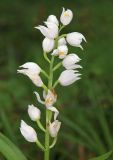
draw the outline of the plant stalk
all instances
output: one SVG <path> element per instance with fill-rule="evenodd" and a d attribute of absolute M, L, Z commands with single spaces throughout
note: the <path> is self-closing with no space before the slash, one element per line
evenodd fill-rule
<path fill-rule="evenodd" d="M 49 118 L 49 110 L 46 109 L 46 127 L 45 140 L 45 149 L 46 147 L 44 155 L 44 160 L 49 160 L 49 151 L 50 153 L 49 148 L 49 133 L 48 129 L 49 121 L 48 116 Z"/>
<path fill-rule="evenodd" d="M 46 149 L 44 155 L 44 160 L 49 160 L 49 154 L 50 150 L 49 145 L 49 134 L 48 127 L 51 116 L 50 117 L 51 112 L 51 110 L 50 112 L 47 108 L 46 111 L 46 125 L 45 140 L 45 147 Z M 52 88 L 53 74 L 53 70 L 54 56 L 52 56 L 50 64 L 50 71 L 48 85 L 48 89 L 51 89 Z"/>

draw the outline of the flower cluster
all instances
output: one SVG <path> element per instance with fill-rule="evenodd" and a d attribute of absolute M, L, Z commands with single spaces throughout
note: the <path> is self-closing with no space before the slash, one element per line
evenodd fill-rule
<path fill-rule="evenodd" d="M 86 41 L 85 37 L 82 34 L 78 32 L 74 32 L 60 35 L 61 30 L 65 27 L 72 21 L 73 15 L 72 11 L 68 9 L 66 11 L 63 7 L 63 10 L 60 17 L 60 23 L 58 20 L 55 15 L 51 15 L 48 17 L 46 22 L 43 23 L 46 25 L 40 25 L 34 28 L 40 30 L 44 37 L 42 44 L 44 58 L 45 58 L 50 66 L 50 69 L 49 74 L 44 71 L 39 65 L 33 62 L 28 62 L 20 66 L 20 68 L 16 71 L 29 77 L 32 82 L 38 87 L 40 87 L 44 90 L 42 90 L 43 100 L 41 98 L 38 92 L 33 92 L 36 96 L 38 102 L 44 105 L 46 109 L 46 124 L 44 128 L 41 122 L 40 123 L 41 116 L 41 112 L 38 108 L 33 105 L 29 105 L 28 108 L 28 114 L 30 118 L 32 121 L 36 121 L 40 129 L 45 132 L 45 140 L 46 142 L 44 148 L 43 145 L 38 140 L 36 131 L 30 126 L 28 126 L 22 119 L 21 124 L 20 131 L 27 141 L 32 142 L 36 142 L 41 149 L 49 150 L 48 146 L 49 142 L 47 137 L 49 133 L 52 138 L 56 138 L 61 125 L 61 122 L 57 120 L 59 112 L 57 108 L 54 106 L 57 100 L 57 95 L 55 91 L 55 87 L 59 84 L 63 86 L 67 86 L 71 84 L 80 79 L 80 75 L 81 75 L 78 70 L 79 69 L 83 67 L 77 63 L 81 60 L 76 53 L 69 53 L 68 45 L 69 45 L 83 49 L 82 45 L 81 44 L 84 39 L 85 43 Z M 60 75 L 58 79 L 53 83 L 53 75 L 56 70 L 62 66 L 66 69 L 60 74 Z M 41 73 L 46 77 L 48 81 L 48 85 L 44 84 L 42 79 L 41 77 Z M 54 66 L 54 64 L 55 58 L 59 58 L 59 63 Z M 50 148 L 56 143 L 54 141 Z M 52 114 L 54 115 L 53 118 L 53 122 L 52 119 Z"/>

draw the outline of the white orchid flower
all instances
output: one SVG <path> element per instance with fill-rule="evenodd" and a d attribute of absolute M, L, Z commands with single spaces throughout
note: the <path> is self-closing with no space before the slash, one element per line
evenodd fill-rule
<path fill-rule="evenodd" d="M 59 25 L 59 24 L 58 20 L 55 15 L 51 15 L 47 18 L 47 22 L 55 23 L 58 27 Z"/>
<path fill-rule="evenodd" d="M 40 25 L 37 27 L 34 28 L 39 29 L 44 36 L 50 39 L 53 39 L 57 37 L 58 35 L 58 27 L 55 23 L 49 22 L 45 22 L 45 23 L 47 27 Z"/>
<path fill-rule="evenodd" d="M 82 68 L 82 66 L 75 64 L 81 60 L 78 56 L 79 55 L 77 55 L 73 53 L 72 54 L 68 54 L 63 60 L 62 62 L 63 66 L 67 69 L 73 69 Z"/>
<path fill-rule="evenodd" d="M 58 48 L 54 50 L 53 51 L 51 55 L 58 56 L 59 56 L 60 60 L 61 59 L 65 58 L 68 52 L 68 47 L 65 45 L 60 45 L 62 46 L 58 46 Z"/>
<path fill-rule="evenodd" d="M 44 52 L 48 52 L 47 53 L 52 51 L 54 47 L 54 39 L 50 39 L 46 37 L 46 39 L 45 37 L 42 43 L 43 48 Z"/>
<path fill-rule="evenodd" d="M 59 82 L 62 86 L 66 86 L 70 85 L 76 81 L 80 79 L 80 75 L 82 74 L 77 73 L 75 73 L 79 71 L 71 70 L 66 70 L 62 72 L 58 80 L 59 80 Z"/>
<path fill-rule="evenodd" d="M 41 87 L 43 86 L 43 83 L 39 75 L 39 74 L 41 71 L 41 69 L 36 63 L 32 62 L 28 62 L 18 67 L 23 68 L 18 70 L 17 69 L 17 73 L 20 73 L 29 77 L 36 86 Z"/>
<path fill-rule="evenodd" d="M 63 46 L 59 46 L 58 49 L 58 54 L 60 59 L 63 59 L 65 56 L 66 58 L 66 56 L 68 52 L 68 47 L 65 45 L 61 45 Z"/>
<path fill-rule="evenodd" d="M 86 39 L 85 38 L 81 33 L 77 32 L 71 32 L 73 33 L 68 33 L 66 37 L 67 42 L 72 46 L 79 47 L 82 49 L 84 48 L 81 46 L 81 44 L 83 39 L 86 43 Z"/>
<path fill-rule="evenodd" d="M 48 92 L 45 98 L 45 105 L 47 108 L 52 106 L 56 101 L 57 97 L 56 93 L 54 91 L 48 90 Z"/>
<path fill-rule="evenodd" d="M 72 11 L 69 9 L 65 10 L 65 9 L 64 7 L 61 15 L 60 20 L 63 25 L 67 25 L 72 21 L 73 15 Z"/>
<path fill-rule="evenodd" d="M 40 102 L 42 104 L 44 104 L 48 109 L 50 107 L 56 102 L 57 96 L 55 92 L 48 90 L 48 92 L 46 95 L 44 90 L 43 96 L 44 94 L 44 100 L 45 98 L 44 102 L 42 99 L 41 101 L 40 95 L 36 92 L 34 92 L 39 103 Z"/>
<path fill-rule="evenodd" d="M 45 101 L 41 100 L 40 95 L 36 92 L 34 92 L 39 103 L 40 103 L 46 106 L 47 109 L 53 112 L 54 112 L 54 121 L 56 119 L 59 113 L 59 111 L 53 106 L 52 106 L 56 101 L 57 96 L 55 95 L 57 94 L 53 93 L 49 90 L 47 96 L 44 91 L 43 94 L 45 100 L 43 100 Z"/>
<path fill-rule="evenodd" d="M 37 140 L 37 136 L 36 132 L 32 127 L 28 125 L 22 120 L 21 123 L 20 129 L 21 133 L 28 142 L 36 142 Z"/>
<path fill-rule="evenodd" d="M 41 116 L 41 112 L 38 108 L 33 105 L 28 105 L 28 114 L 31 119 L 31 120 L 35 121 L 39 120 Z"/>
<path fill-rule="evenodd" d="M 50 122 L 49 126 L 48 130 L 49 128 L 49 134 L 52 135 L 50 136 L 54 138 L 58 136 L 57 135 L 61 126 L 61 122 L 60 122 L 57 120 L 53 121 L 52 123 Z"/>
<path fill-rule="evenodd" d="M 26 69 L 29 69 L 29 72 L 33 72 L 39 74 L 41 72 L 41 68 L 39 67 L 40 66 L 33 62 L 26 62 L 26 63 L 18 67 L 23 68 L 23 72 L 22 70 L 23 73 L 25 69 L 26 73 L 28 70 Z"/>
<path fill-rule="evenodd" d="M 60 38 L 58 41 L 58 46 L 66 45 L 66 40 L 63 36 L 63 38 Z"/>

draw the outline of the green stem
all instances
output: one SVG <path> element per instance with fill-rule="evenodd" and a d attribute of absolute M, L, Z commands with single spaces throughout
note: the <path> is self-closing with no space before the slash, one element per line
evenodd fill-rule
<path fill-rule="evenodd" d="M 49 110 L 46 109 L 46 127 L 45 140 L 45 146 L 46 148 L 44 156 L 44 160 L 49 160 L 49 131 L 48 130 L 49 120 L 48 116 L 49 118 Z"/>
<path fill-rule="evenodd" d="M 54 58 L 54 54 L 51 59 L 50 68 L 50 73 L 49 77 L 48 88 L 51 89 L 52 87 L 53 75 L 53 68 Z"/>
<path fill-rule="evenodd" d="M 38 120 L 36 121 L 39 127 L 42 131 L 46 132 L 46 131 L 41 122 L 39 121 L 41 120 Z"/>
<path fill-rule="evenodd" d="M 49 154 L 50 150 L 49 145 L 49 134 L 48 127 L 51 116 L 50 117 L 50 112 L 47 108 L 46 111 L 46 127 L 45 140 L 45 146 L 46 148 L 44 156 L 44 160 L 49 160 Z M 50 64 L 50 71 L 48 84 L 48 88 L 51 89 L 52 88 L 53 74 L 53 70 L 54 56 L 52 56 Z"/>
<path fill-rule="evenodd" d="M 62 25 L 59 30 L 59 34 L 61 31 L 61 30 L 66 26 Z"/>
<path fill-rule="evenodd" d="M 49 148 L 51 148 L 49 149 L 53 148 L 57 141 L 57 137 L 55 137 L 52 143 Z"/>
<path fill-rule="evenodd" d="M 48 57 L 47 58 L 47 53 L 45 51 L 43 54 L 46 61 L 48 61 L 49 64 L 50 62 L 50 61 Z"/>
<path fill-rule="evenodd" d="M 43 151 L 45 151 L 45 149 L 41 143 L 40 143 L 38 139 L 37 139 L 36 143 L 39 148 Z"/>
<path fill-rule="evenodd" d="M 41 71 L 46 78 L 49 78 L 48 74 L 43 70 L 41 68 Z"/>
<path fill-rule="evenodd" d="M 58 85 L 59 81 L 57 79 L 53 86 L 53 89 Z"/>
<path fill-rule="evenodd" d="M 62 38 L 67 36 L 67 34 L 62 34 L 64 35 L 59 36 L 58 40 Z"/>
<path fill-rule="evenodd" d="M 53 69 L 53 71 L 57 70 L 62 64 L 62 62 L 59 62 Z"/>
<path fill-rule="evenodd" d="M 44 83 L 42 86 L 42 87 L 47 93 L 48 91 L 48 89 Z"/>

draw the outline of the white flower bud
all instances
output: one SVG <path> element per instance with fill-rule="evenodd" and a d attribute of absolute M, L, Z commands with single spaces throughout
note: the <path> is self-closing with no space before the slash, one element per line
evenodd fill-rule
<path fill-rule="evenodd" d="M 71 53 L 73 54 L 68 54 L 63 60 L 62 62 L 63 66 L 67 69 L 72 69 L 83 68 L 81 67 L 82 66 L 75 64 L 81 60 L 78 56 L 78 55 Z"/>
<path fill-rule="evenodd" d="M 49 134 L 52 135 L 50 136 L 54 138 L 58 136 L 57 135 L 61 125 L 61 124 L 62 123 L 57 120 L 55 120 L 55 121 L 49 124 Z"/>
<path fill-rule="evenodd" d="M 62 39 L 61 37 L 58 41 L 58 46 L 66 45 L 66 41 L 64 37 Z"/>
<path fill-rule="evenodd" d="M 37 140 L 37 135 L 35 131 L 32 127 L 28 125 L 22 120 L 21 123 L 20 129 L 21 133 L 28 142 L 36 142 Z"/>
<path fill-rule="evenodd" d="M 19 67 L 23 69 L 21 69 L 17 70 L 17 73 L 20 73 L 25 75 L 29 77 L 36 86 L 40 87 L 44 84 L 43 83 L 39 75 L 40 71 L 41 73 L 41 69 L 36 63 L 30 62 L 28 62 L 24 64 Z"/>
<path fill-rule="evenodd" d="M 82 40 L 84 40 L 86 43 L 86 40 L 84 36 L 80 33 L 77 32 L 73 32 L 68 34 L 67 35 L 66 39 L 68 43 L 72 46 L 79 47 L 82 49 L 83 49 L 81 45 Z"/>
<path fill-rule="evenodd" d="M 58 49 L 57 49 L 53 50 L 53 51 L 51 55 L 57 56 L 58 54 Z"/>
<path fill-rule="evenodd" d="M 56 101 L 57 97 L 56 93 L 53 91 L 48 90 L 48 92 L 46 96 L 45 97 L 45 105 L 47 108 L 52 106 Z"/>
<path fill-rule="evenodd" d="M 59 23 L 55 15 L 51 15 L 47 18 L 47 22 L 51 22 L 56 24 L 58 27 Z"/>
<path fill-rule="evenodd" d="M 28 114 L 31 119 L 31 120 L 35 121 L 39 120 L 41 115 L 41 111 L 36 107 L 33 105 L 28 105 Z"/>
<path fill-rule="evenodd" d="M 79 71 L 71 70 L 66 70 L 62 72 L 59 78 L 59 82 L 62 86 L 66 86 L 70 85 L 76 81 L 80 79 L 79 75 L 80 77 L 81 74 L 75 73 Z"/>
<path fill-rule="evenodd" d="M 68 51 L 68 47 L 65 45 L 61 45 L 63 46 L 59 46 L 58 49 L 58 54 L 60 59 L 62 59 L 67 55 Z"/>
<path fill-rule="evenodd" d="M 41 25 L 37 27 L 34 28 L 39 29 L 44 36 L 49 38 L 52 39 L 56 38 L 58 35 L 58 26 L 55 24 L 51 22 L 45 22 L 45 23 L 47 27 Z"/>
<path fill-rule="evenodd" d="M 67 8 L 66 12 L 64 7 L 61 15 L 60 20 L 63 25 L 67 25 L 72 21 L 73 15 L 72 11 L 68 9 Z"/>
<path fill-rule="evenodd" d="M 18 67 L 23 68 L 23 70 L 27 70 L 25 71 L 29 70 L 29 72 L 33 72 L 39 74 L 41 70 L 41 68 L 39 67 L 40 66 L 35 63 L 33 62 L 28 62 Z"/>
<path fill-rule="evenodd" d="M 51 52 L 53 50 L 54 46 L 54 40 L 52 39 L 50 39 L 46 37 L 46 39 L 45 37 L 42 44 L 44 52 Z"/>

